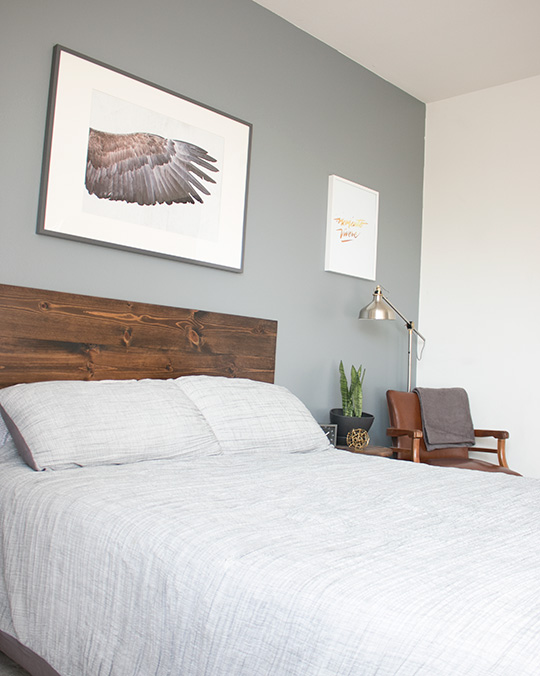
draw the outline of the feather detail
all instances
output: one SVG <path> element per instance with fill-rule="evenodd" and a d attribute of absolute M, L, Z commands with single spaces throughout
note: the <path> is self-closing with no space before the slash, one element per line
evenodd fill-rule
<path fill-rule="evenodd" d="M 217 182 L 203 170 L 215 172 L 220 171 L 212 163 L 217 162 L 203 148 L 180 140 L 170 139 L 147 133 L 116 134 L 90 129 L 89 133 L 86 178 L 86 187 L 89 193 L 103 199 L 146 205 L 203 202 L 201 195 L 210 195 L 210 191 L 200 180 L 213 184 Z"/>

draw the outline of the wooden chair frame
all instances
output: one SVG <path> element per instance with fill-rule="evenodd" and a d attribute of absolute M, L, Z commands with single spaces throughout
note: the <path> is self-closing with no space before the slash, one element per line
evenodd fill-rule
<path fill-rule="evenodd" d="M 476 438 L 495 438 L 497 441 L 497 448 L 490 448 L 470 447 L 473 452 L 482 452 L 496 454 L 498 458 L 499 465 L 505 468 L 509 469 L 506 459 L 506 441 L 509 437 L 509 432 L 501 430 L 485 430 L 477 429 L 473 431 Z M 423 438 L 423 431 L 419 429 L 408 430 L 391 427 L 387 429 L 387 435 L 393 438 L 401 437 L 405 436 L 411 438 L 411 454 L 413 462 L 421 462 L 420 455 L 420 443 Z M 400 448 L 400 452 L 406 451 L 407 449 Z"/>

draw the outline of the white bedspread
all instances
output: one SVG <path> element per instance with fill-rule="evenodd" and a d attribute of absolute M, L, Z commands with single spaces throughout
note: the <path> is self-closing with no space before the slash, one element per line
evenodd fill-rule
<path fill-rule="evenodd" d="M 63 676 L 495 676 L 540 675 L 540 481 L 428 466 L 333 451 L 258 458 L 245 455 L 143 462 L 136 464 L 35 473 L 15 458 L 1 463 L 2 571 L 0 578 L 0 626 L 47 660 Z"/>

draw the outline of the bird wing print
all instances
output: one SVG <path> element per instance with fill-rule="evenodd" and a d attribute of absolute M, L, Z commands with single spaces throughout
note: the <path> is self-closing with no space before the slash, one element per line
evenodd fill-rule
<path fill-rule="evenodd" d="M 217 161 L 201 147 L 179 140 L 169 139 L 149 133 L 116 134 L 90 129 L 89 135 L 86 176 L 86 187 L 89 193 L 102 199 L 147 205 L 204 202 L 199 193 L 210 195 L 209 191 L 199 179 L 215 184 L 215 180 L 202 170 L 217 172 L 217 167 L 209 163 Z"/>

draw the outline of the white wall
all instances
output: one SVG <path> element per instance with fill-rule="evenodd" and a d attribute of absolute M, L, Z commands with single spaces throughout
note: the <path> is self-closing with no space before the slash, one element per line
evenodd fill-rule
<path fill-rule="evenodd" d="M 509 429 L 508 460 L 512 468 L 526 475 L 540 477 L 540 444 L 537 424 L 540 414 L 540 78 L 536 77 L 427 105 L 426 152 L 419 330 L 427 337 L 427 345 L 417 373 L 417 384 L 430 387 L 464 386 L 469 393 L 475 427 Z"/>

